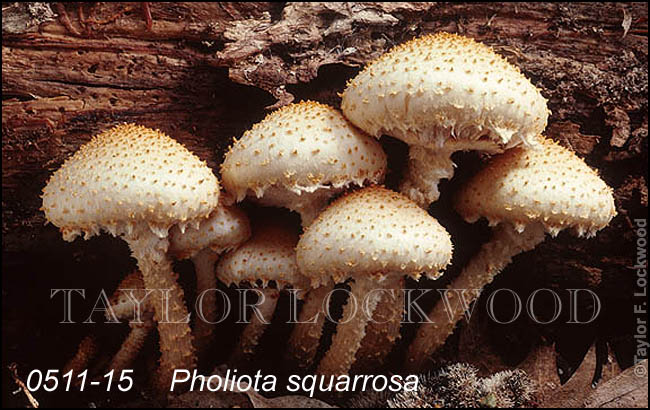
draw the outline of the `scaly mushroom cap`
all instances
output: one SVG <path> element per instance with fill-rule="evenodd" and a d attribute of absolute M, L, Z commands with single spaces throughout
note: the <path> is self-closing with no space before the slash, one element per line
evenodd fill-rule
<path fill-rule="evenodd" d="M 534 222 L 541 222 L 548 232 L 555 236 L 562 229 L 570 227 L 574 228 L 578 235 L 592 236 L 599 230 L 606 226 L 616 214 L 612 189 L 580 158 L 571 151 L 548 139 L 542 139 L 540 149 L 515 148 L 493 158 L 489 164 L 469 181 L 459 192 L 456 199 L 456 209 L 468 222 L 473 222 L 482 217 L 486 217 L 492 226 L 504 221 L 512 223 L 521 231 L 527 225 Z"/>
<path fill-rule="evenodd" d="M 198 228 L 192 226 L 186 227 L 184 234 L 178 226 L 174 226 L 170 231 L 170 243 L 169 252 L 177 258 L 182 259 L 188 258 L 205 248 L 210 248 L 218 254 L 234 248 L 248 239 L 251 233 L 250 223 L 246 213 L 234 206 L 218 205 L 208 218 L 201 221 Z"/>
<path fill-rule="evenodd" d="M 216 268 L 217 278 L 227 285 L 245 283 L 253 285 L 260 281 L 265 289 L 270 281 L 274 281 L 278 289 L 289 287 L 300 289 L 306 289 L 310 286 L 308 280 L 299 273 L 296 263 L 295 247 L 298 240 L 298 234 L 291 229 L 272 222 L 267 222 L 256 230 L 250 240 L 242 245 L 237 249 L 228 253 L 221 258 Z"/>
<path fill-rule="evenodd" d="M 262 121 L 256 124 L 231 146 L 222 164 L 221 171 L 224 187 L 240 201 L 251 191 L 259 198 L 263 196 L 265 190 L 272 186 L 280 186 L 297 194 L 314 191 L 320 188 L 339 188 L 354 183 L 361 186 L 365 181 L 377 183 L 383 179 L 386 167 L 386 156 L 378 143 L 348 122 L 339 111 L 329 106 L 314 102 L 307 101 L 285 106 L 271 113 Z"/>
<path fill-rule="evenodd" d="M 85 144 L 54 173 L 43 190 L 43 210 L 48 221 L 59 227 L 65 240 L 71 241 L 83 232 L 87 238 L 105 229 L 114 235 L 129 231 L 135 224 L 148 223 L 152 230 L 161 237 L 166 237 L 168 228 L 177 223 L 184 225 L 190 220 L 208 215 L 217 204 L 219 196 L 219 182 L 206 164 L 179 143 L 161 132 L 132 124 L 122 124 L 101 133 Z"/>
<path fill-rule="evenodd" d="M 460 35 L 441 32 L 411 40 L 394 48 L 371 63 L 349 83 L 343 94 L 341 107 L 345 116 L 355 125 L 374 136 L 388 134 L 411 144 L 434 147 L 441 147 L 451 139 L 474 141 L 485 135 L 498 146 L 516 145 L 522 141 L 534 143 L 534 139 L 545 129 L 549 113 L 545 100 L 538 90 L 521 72 L 487 46 Z M 465 142 L 459 149 L 471 149 Z M 485 141 L 476 143 L 483 148 Z"/>
<path fill-rule="evenodd" d="M 451 260 L 453 246 L 449 235 L 436 219 L 403 195 L 378 186 L 373 186 L 347 194 L 334 202 L 306 229 L 297 246 L 297 261 L 301 272 L 312 280 L 313 287 L 328 283 L 332 279 L 338 283 L 352 276 L 371 276 L 381 280 L 390 274 L 405 275 L 418 279 L 423 271 L 429 278 L 437 278 Z"/>

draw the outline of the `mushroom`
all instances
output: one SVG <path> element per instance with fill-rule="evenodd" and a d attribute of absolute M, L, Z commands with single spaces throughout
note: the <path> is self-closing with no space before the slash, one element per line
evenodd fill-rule
<path fill-rule="evenodd" d="M 308 226 L 327 204 L 329 199 L 353 185 L 361 186 L 367 183 L 382 183 L 385 175 L 387 159 L 379 143 L 349 123 L 339 111 L 330 106 L 310 101 L 287 105 L 271 113 L 262 121 L 256 124 L 232 145 L 225 157 L 221 170 L 224 187 L 240 201 L 247 196 L 254 196 L 261 205 L 287 208 L 300 214 L 303 227 Z M 323 300 L 333 288 L 329 286 L 312 290 L 306 297 L 297 323 L 288 342 L 287 359 L 295 360 L 300 367 L 306 368 L 312 363 L 321 334 L 324 318 L 322 311 Z M 315 323 L 310 322 L 315 316 Z"/>
<path fill-rule="evenodd" d="M 275 310 L 280 291 L 287 287 L 293 287 L 299 289 L 307 289 L 309 283 L 307 279 L 299 273 L 296 264 L 295 249 L 298 239 L 297 231 L 275 221 L 268 221 L 256 228 L 252 238 L 237 249 L 228 253 L 218 262 L 216 272 L 218 278 L 227 285 L 236 285 L 247 284 L 260 290 L 257 308 L 262 317 L 254 315 L 242 334 L 238 345 L 229 362 L 238 363 L 250 358 L 272 318 Z"/>
<path fill-rule="evenodd" d="M 197 295 L 202 295 L 202 317 L 196 316 L 194 324 L 194 344 L 196 351 L 199 356 L 205 351 L 212 341 L 213 335 L 214 323 L 217 319 L 216 302 L 216 295 L 213 290 L 217 288 L 217 280 L 215 274 L 215 264 L 220 254 L 235 248 L 245 241 L 250 237 L 250 224 L 248 218 L 244 212 L 234 206 L 226 206 L 221 204 L 223 197 L 219 205 L 212 213 L 209 218 L 202 221 L 198 228 L 188 226 L 183 233 L 177 225 L 170 230 L 170 242 L 169 251 L 172 256 L 179 259 L 191 258 L 194 265 L 197 279 Z"/>
<path fill-rule="evenodd" d="M 241 201 L 247 196 L 254 196 L 262 205 L 287 208 L 300 214 L 303 226 L 308 226 L 325 206 L 330 198 L 352 185 L 362 186 L 365 182 L 378 183 L 383 181 L 386 168 L 386 157 L 379 143 L 351 125 L 337 109 L 316 102 L 307 101 L 288 105 L 271 113 L 262 121 L 256 124 L 231 146 L 221 167 L 224 188 Z"/>
<path fill-rule="evenodd" d="M 483 289 L 518 254 L 532 249 L 544 240 L 546 231 L 554 237 L 564 228 L 571 228 L 580 236 L 592 237 L 599 230 L 605 227 L 616 214 L 612 191 L 588 165 L 571 151 L 548 139 L 541 139 L 539 149 L 516 148 L 493 158 L 487 166 L 462 187 L 456 198 L 456 210 L 470 223 L 484 216 L 494 228 L 493 238 L 485 244 L 450 285 L 449 289 Z M 429 314 L 430 323 L 423 324 L 409 349 L 407 361 L 408 370 L 419 370 L 430 355 L 443 344 L 463 315 L 465 311 L 447 312 L 444 303 L 438 303 Z"/>
<path fill-rule="evenodd" d="M 450 155 L 459 150 L 476 150 L 496 153 L 522 143 L 534 145 L 536 137 L 544 130 L 549 112 L 545 100 L 538 90 L 521 72 L 487 46 L 463 36 L 441 32 L 411 40 L 394 48 L 371 63 L 349 83 L 342 96 L 342 112 L 356 126 L 376 137 L 386 134 L 401 140 L 409 145 L 409 163 L 399 190 L 424 208 L 439 198 L 438 183 L 442 178 L 452 178 L 454 165 Z"/>
<path fill-rule="evenodd" d="M 166 289 L 168 300 L 167 309 L 160 303 L 154 303 L 155 319 L 158 323 L 161 350 L 160 375 L 157 384 L 161 392 L 169 390 L 174 369 L 193 369 L 196 362 L 189 324 L 185 322 L 188 312 L 183 300 L 183 290 L 178 285 L 167 254 L 169 229 L 178 223 L 182 231 L 188 224 L 195 224 L 207 217 L 217 204 L 219 196 L 219 182 L 208 166 L 179 143 L 163 133 L 133 124 L 122 124 L 97 135 L 85 144 L 54 173 L 43 190 L 43 210 L 48 221 L 59 227 L 64 240 L 71 241 L 83 233 L 86 240 L 104 230 L 125 239 L 137 261 L 147 289 Z"/>
<path fill-rule="evenodd" d="M 399 287 L 405 275 L 418 280 L 423 271 L 429 278 L 437 278 L 449 263 L 452 255 L 452 245 L 449 234 L 434 218 L 403 195 L 377 186 L 372 186 L 348 194 L 333 202 L 305 231 L 298 243 L 296 255 L 298 266 L 302 274 L 310 278 L 314 287 L 330 282 L 339 283 L 352 278 L 350 297 L 344 309 L 345 322 L 339 322 L 330 347 L 318 367 L 317 372 L 324 375 L 340 375 L 348 373 L 365 333 L 367 322 L 371 319 L 383 292 L 379 291 Z"/>

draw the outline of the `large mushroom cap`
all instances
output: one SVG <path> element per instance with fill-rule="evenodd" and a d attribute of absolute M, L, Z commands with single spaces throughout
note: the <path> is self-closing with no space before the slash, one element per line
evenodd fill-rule
<path fill-rule="evenodd" d="M 543 139 L 540 149 L 531 149 L 515 148 L 493 158 L 489 164 L 469 181 L 459 192 L 456 199 L 456 210 L 467 220 L 472 222 L 481 217 L 486 217 L 492 226 L 506 220 L 520 229 L 533 222 L 541 222 L 547 231 L 554 234 L 567 227 L 573 227 L 580 236 L 586 233 L 589 237 L 607 225 L 616 214 L 612 189 L 580 158 L 571 151 L 548 139 Z"/>
<path fill-rule="evenodd" d="M 338 188 L 354 183 L 361 186 L 364 181 L 381 182 L 386 166 L 386 157 L 380 145 L 374 140 L 348 122 L 339 111 L 329 106 L 314 102 L 308 101 L 288 105 L 270 114 L 262 121 L 256 124 L 234 143 L 227 154 L 221 168 L 224 187 L 241 201 L 250 191 L 261 197 L 266 189 L 272 186 L 280 186 L 297 194 L 314 191 L 320 188 L 331 187 Z"/>
<path fill-rule="evenodd" d="M 440 271 L 449 264 L 452 254 L 452 244 L 449 234 L 438 222 L 425 211 L 403 195 L 378 186 L 373 186 L 353 192 L 340 198 L 333 203 L 306 229 L 297 246 L 297 261 L 302 273 L 310 278 L 313 286 L 326 283 L 331 279 L 338 283 L 347 278 L 359 275 L 373 276 L 381 279 L 388 274 L 408 275 L 417 279 L 423 271 L 428 277 L 437 278 Z"/>
<path fill-rule="evenodd" d="M 177 225 L 170 230 L 170 243 L 169 252 L 181 259 L 191 257 L 203 249 L 210 248 L 219 253 L 229 250 L 237 246 L 250 237 L 251 231 L 249 219 L 246 214 L 235 206 L 218 205 L 208 218 L 201 221 L 198 227 L 188 226 L 183 233 Z"/>
<path fill-rule="evenodd" d="M 139 223 L 148 223 L 152 230 L 164 237 L 170 226 L 208 215 L 217 204 L 219 196 L 219 185 L 216 177 L 207 165 L 179 143 L 161 132 L 132 124 L 122 124 L 99 134 L 85 144 L 54 173 L 43 190 L 43 209 L 47 219 L 60 229 L 65 240 L 72 240 L 83 232 L 87 237 L 96 234 L 103 228 L 116 235 Z"/>
<path fill-rule="evenodd" d="M 463 140 L 475 140 L 483 136 L 499 145 L 513 145 L 523 141 L 532 142 L 545 128 L 549 112 L 545 100 L 538 90 L 521 72 L 487 46 L 463 36 L 442 32 L 418 38 L 397 46 L 371 63 L 356 77 L 350 81 L 342 97 L 342 109 L 345 116 L 355 125 L 374 136 L 386 134 L 399 138 L 410 144 L 440 147 L 452 137 Z M 470 148 L 465 144 L 459 149 Z"/>
<path fill-rule="evenodd" d="M 216 269 L 218 278 L 227 285 L 245 283 L 254 285 L 259 280 L 264 288 L 273 280 L 278 289 L 289 287 L 306 290 L 309 286 L 309 281 L 299 273 L 296 263 L 296 256 L 295 247 L 298 240 L 298 233 L 290 228 L 271 222 L 267 222 L 255 231 L 251 239 L 235 250 L 228 253 L 220 259 Z"/>

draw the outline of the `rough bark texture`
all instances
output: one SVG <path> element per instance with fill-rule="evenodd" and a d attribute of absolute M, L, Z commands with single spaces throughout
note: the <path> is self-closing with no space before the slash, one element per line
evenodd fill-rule
<path fill-rule="evenodd" d="M 3 356 L 45 369 L 44 363 L 34 363 L 28 347 L 37 349 L 49 332 L 61 330 L 48 297 L 50 288 L 114 285 L 120 273 L 130 269 L 127 248 L 106 239 L 64 245 L 55 227 L 45 226 L 39 194 L 49 175 L 90 136 L 119 122 L 130 121 L 164 130 L 209 163 L 215 171 L 229 142 L 267 113 L 266 107 L 308 98 L 339 106 L 337 94 L 364 63 L 413 36 L 439 31 L 458 32 L 488 44 L 515 64 L 541 89 L 553 113 L 546 134 L 578 152 L 615 190 L 618 217 L 593 240 L 580 240 L 563 234 L 516 260 L 501 276 L 499 285 L 566 287 L 582 283 L 610 298 L 602 303 L 631 312 L 630 295 L 635 288 L 633 266 L 636 255 L 634 218 L 647 217 L 647 56 L 647 3 L 591 4 L 293 3 L 151 3 L 152 27 L 148 30 L 143 6 L 131 3 L 93 3 L 83 4 L 3 3 L 2 64 L 2 142 Z M 452 279 L 489 231 L 483 226 L 468 228 L 446 208 L 448 195 L 476 165 L 461 158 L 453 183 L 441 186 L 441 200 L 431 209 L 452 233 L 482 232 L 454 238 L 456 249 L 454 267 L 445 276 Z M 629 314 L 624 320 L 616 319 L 585 332 L 611 338 L 633 333 L 633 318 Z M 394 185 L 405 161 L 405 147 L 391 140 L 385 143 L 394 169 L 387 179 Z M 72 351 L 87 331 L 78 330 L 56 342 Z M 492 339 L 513 338 L 512 333 L 499 328 Z M 26 325 L 38 330 L 26 346 Z M 617 316 L 609 310 L 603 320 Z M 561 326 L 550 333 L 561 336 Z"/>

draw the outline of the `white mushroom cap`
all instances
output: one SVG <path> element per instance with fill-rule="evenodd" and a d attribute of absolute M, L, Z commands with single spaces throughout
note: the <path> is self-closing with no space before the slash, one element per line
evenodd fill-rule
<path fill-rule="evenodd" d="M 467 220 L 472 222 L 481 217 L 486 217 L 492 226 L 506 221 L 515 225 L 520 232 L 526 225 L 536 222 L 542 223 L 548 232 L 555 236 L 562 229 L 570 227 L 574 228 L 578 235 L 591 236 L 607 225 L 616 214 L 612 189 L 580 158 L 571 151 L 548 139 L 543 139 L 539 149 L 516 148 L 494 157 L 489 164 L 469 181 L 459 192 L 456 199 L 456 210 Z"/>
<path fill-rule="evenodd" d="M 227 285 L 246 283 L 254 286 L 258 280 L 262 283 L 262 287 L 266 288 L 270 280 L 274 282 L 278 289 L 290 287 L 306 290 L 309 286 L 309 281 L 299 273 L 296 263 L 295 248 L 298 238 L 297 232 L 291 228 L 270 221 L 266 221 L 254 231 L 252 238 L 237 249 L 226 254 L 219 261 L 216 270 L 218 279 Z"/>
<path fill-rule="evenodd" d="M 198 227 L 190 226 L 186 228 L 184 234 L 178 226 L 174 226 L 170 231 L 170 243 L 169 252 L 180 260 L 191 257 L 203 249 L 210 248 L 218 254 L 234 248 L 248 239 L 251 233 L 250 223 L 246 214 L 235 206 L 226 206 L 219 204 L 208 218 L 201 221 Z"/>
<path fill-rule="evenodd" d="M 132 124 L 122 124 L 101 133 L 85 144 L 54 173 L 43 190 L 43 209 L 47 219 L 60 229 L 65 239 L 70 241 L 83 232 L 87 237 L 97 234 L 102 228 L 115 235 L 129 231 L 138 223 L 148 223 L 153 232 L 164 238 L 168 230 L 174 224 L 185 224 L 190 220 L 207 216 L 217 204 L 219 196 L 219 182 L 206 164 L 179 143 L 161 132 Z"/>
<path fill-rule="evenodd" d="M 453 246 L 449 235 L 436 219 L 403 195 L 378 186 L 372 186 L 345 195 L 334 202 L 306 229 L 297 246 L 297 261 L 301 272 L 312 280 L 313 287 L 328 283 L 332 279 L 337 283 L 354 276 L 374 277 L 381 281 L 388 275 L 407 275 L 417 279 L 423 271 L 427 277 L 437 278 L 451 260 Z"/>
<path fill-rule="evenodd" d="M 224 187 L 240 201 L 250 192 L 254 193 L 259 199 L 269 187 L 281 187 L 296 194 L 315 191 L 320 188 L 339 188 L 354 184 L 361 185 L 366 181 L 377 183 L 383 180 L 386 167 L 386 157 L 380 145 L 374 140 L 348 122 L 339 111 L 329 106 L 314 102 L 308 101 L 285 106 L 271 113 L 262 121 L 256 124 L 231 146 L 221 167 Z"/>
<path fill-rule="evenodd" d="M 461 144 L 457 150 L 470 148 L 462 140 L 476 141 L 481 149 L 485 149 L 485 140 L 478 142 L 478 138 L 485 136 L 496 146 L 505 147 L 523 142 L 532 142 L 545 129 L 549 112 L 545 100 L 538 90 L 521 72 L 487 46 L 459 35 L 442 32 L 417 38 L 397 46 L 371 63 L 349 83 L 342 97 L 342 111 L 352 123 L 377 138 L 383 134 L 391 135 L 410 144 L 428 146 L 434 148 L 457 142 Z"/>

